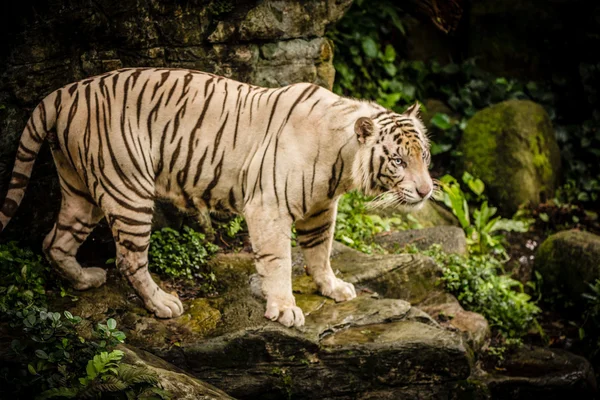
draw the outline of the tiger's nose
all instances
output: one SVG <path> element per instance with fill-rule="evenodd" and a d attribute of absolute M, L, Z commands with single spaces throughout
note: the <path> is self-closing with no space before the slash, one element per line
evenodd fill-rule
<path fill-rule="evenodd" d="M 416 190 L 418 194 L 421 198 L 424 198 L 429 195 L 432 190 L 432 185 L 428 182 L 424 183 L 420 184 L 422 185 L 416 187 Z"/>

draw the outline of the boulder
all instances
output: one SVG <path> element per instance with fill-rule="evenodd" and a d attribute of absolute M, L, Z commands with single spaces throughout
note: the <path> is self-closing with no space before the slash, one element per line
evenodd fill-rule
<path fill-rule="evenodd" d="M 306 313 L 306 325 L 299 329 L 289 329 L 263 318 L 264 302 L 252 288 L 256 283 L 252 255 L 248 253 L 220 255 L 213 261 L 212 268 L 221 291 L 217 297 L 184 299 L 185 314 L 175 320 L 158 320 L 145 310 L 126 282 L 110 269 L 108 285 L 77 294 L 79 301 L 73 302 L 64 298 L 55 299 L 52 308 L 65 308 L 84 318 L 88 327 L 112 316 L 127 335 L 127 343 L 157 356 L 184 372 L 219 388 L 235 398 L 279 399 L 291 396 L 298 399 L 325 398 L 343 399 L 372 398 L 373 393 L 386 393 L 393 398 L 410 398 L 418 392 L 426 399 L 454 396 L 463 391 L 473 365 L 473 348 L 479 348 L 478 333 L 470 333 L 466 324 L 458 329 L 449 318 L 440 323 L 415 305 L 419 303 L 429 306 L 456 301 L 452 296 L 435 300 L 433 296 L 444 292 L 437 282 L 440 270 L 432 260 L 421 255 L 406 254 L 368 256 L 335 242 L 331 264 L 341 277 L 355 283 L 359 296 L 352 301 L 339 303 L 319 295 L 311 278 L 306 275 L 299 249 L 293 251 L 294 290 L 297 303 Z M 456 302 L 454 312 L 458 316 L 462 310 Z M 169 291 L 170 283 L 166 281 L 161 284 Z"/>
<path fill-rule="evenodd" d="M 183 400 L 232 400 L 234 399 L 222 391 L 211 385 L 201 381 L 162 359 L 147 352 L 128 345 L 119 345 L 118 349 L 124 352 L 123 363 L 150 369 L 156 373 L 161 387 L 171 393 L 174 399 Z"/>
<path fill-rule="evenodd" d="M 518 100 L 510 100 L 495 105 L 478 112 L 470 119 L 462 137 L 459 148 L 463 155 L 461 161 L 461 170 L 469 172 L 480 179 L 486 184 L 487 192 L 495 204 L 508 214 L 513 214 L 522 203 L 535 206 L 546 199 L 552 198 L 558 182 L 560 166 L 560 154 L 549 117 L 542 107 L 530 101 Z"/>
<path fill-rule="evenodd" d="M 445 253 L 453 253 L 465 256 L 468 252 L 465 233 L 463 229 L 455 226 L 438 226 L 429 228 L 402 231 L 384 232 L 377 235 L 373 241 L 389 251 L 395 251 L 403 249 L 406 245 L 413 245 L 420 250 L 426 250 L 435 244 L 439 244 Z"/>
<path fill-rule="evenodd" d="M 543 276 L 543 290 L 551 296 L 562 296 L 573 303 L 581 305 L 584 300 L 582 294 L 590 291 L 589 285 L 600 279 L 600 236 L 588 232 L 572 230 L 557 233 L 547 238 L 539 247 L 536 255 L 534 267 Z"/>
<path fill-rule="evenodd" d="M 550 400 L 575 399 L 587 400 L 596 398 L 597 390 L 593 367 L 586 359 L 563 350 L 524 346 L 515 353 L 509 355 L 497 370 L 486 376 L 481 380 L 486 384 L 493 399 L 504 400 L 546 399 Z"/>
<path fill-rule="evenodd" d="M 371 210 L 369 211 L 382 217 L 400 217 L 410 225 L 414 225 L 418 228 L 424 228 L 447 225 L 460 226 L 458 221 L 452 213 L 433 201 L 427 201 L 421 209 L 407 214 L 401 213 L 398 209 L 391 207 L 382 208 Z"/>

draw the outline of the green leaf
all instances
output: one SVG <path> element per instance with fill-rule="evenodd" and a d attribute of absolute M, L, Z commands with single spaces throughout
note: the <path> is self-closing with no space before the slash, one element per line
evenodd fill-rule
<path fill-rule="evenodd" d="M 111 318 L 107 320 L 107 325 L 110 330 L 114 330 L 115 329 L 117 324 L 115 319 Z"/>
<path fill-rule="evenodd" d="M 32 364 L 28 364 L 28 371 L 33 375 L 37 375 L 37 371 L 35 369 Z"/>
<path fill-rule="evenodd" d="M 385 48 L 384 56 L 386 61 L 391 63 L 392 62 L 395 60 L 396 56 L 396 52 L 393 46 L 389 44 L 387 44 Z"/>
<path fill-rule="evenodd" d="M 431 124 L 436 127 L 444 131 L 449 129 L 453 127 L 453 125 L 451 122 L 450 118 L 447 114 L 441 113 L 436 113 L 431 120 Z"/>
<path fill-rule="evenodd" d="M 35 354 L 38 358 L 46 360 L 49 358 L 47 353 L 44 350 L 38 349 L 35 352 Z"/>
<path fill-rule="evenodd" d="M 378 51 L 378 47 L 375 41 L 370 37 L 368 36 L 362 39 L 362 48 L 366 56 L 373 59 L 377 57 Z"/>

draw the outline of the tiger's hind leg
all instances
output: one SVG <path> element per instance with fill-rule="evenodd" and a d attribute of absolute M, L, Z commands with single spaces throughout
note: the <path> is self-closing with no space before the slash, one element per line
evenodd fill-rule
<path fill-rule="evenodd" d="M 55 225 L 44 241 L 43 248 L 47 258 L 61 276 L 70 281 L 76 290 L 84 290 L 102 285 L 106 280 L 106 271 L 101 268 L 92 267 L 88 268 L 82 268 L 76 259 L 77 250 L 104 215 L 94 203 L 80 179 L 72 169 L 61 162 L 61 157 L 55 155 L 62 192 L 62 198 L 61 207 Z"/>
<path fill-rule="evenodd" d="M 117 254 L 117 266 L 124 277 L 128 280 L 144 303 L 146 308 L 160 318 L 173 318 L 181 315 L 184 310 L 181 302 L 177 297 L 163 291 L 153 280 L 148 270 L 148 250 L 150 242 L 152 214 L 130 212 L 127 216 L 108 215 L 108 220 L 115 238 Z M 143 204 L 142 200 L 139 204 Z"/>

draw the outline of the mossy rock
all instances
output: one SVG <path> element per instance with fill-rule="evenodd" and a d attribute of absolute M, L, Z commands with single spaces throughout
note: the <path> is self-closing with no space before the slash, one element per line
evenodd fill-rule
<path fill-rule="evenodd" d="M 557 233 L 547 238 L 538 249 L 535 261 L 535 269 L 543 276 L 543 289 L 551 297 L 556 299 L 556 295 L 579 305 L 584 301 L 582 294 L 590 291 L 588 284 L 593 284 L 600 276 L 600 236 L 588 232 L 572 230 Z"/>
<path fill-rule="evenodd" d="M 506 213 L 513 214 L 522 203 L 535 206 L 546 199 L 553 197 L 559 175 L 560 165 L 560 155 L 549 116 L 541 106 L 530 101 L 518 100 L 509 100 L 484 109 L 473 116 L 464 132 L 460 145 L 460 150 L 463 154 L 460 168 L 480 178 L 486 185 L 488 192 L 494 203 Z"/>
<path fill-rule="evenodd" d="M 456 217 L 449 211 L 439 204 L 433 201 L 427 201 L 421 209 L 412 212 L 408 214 L 404 214 L 394 207 L 389 207 L 372 210 L 371 212 L 384 218 L 397 217 L 401 218 L 410 225 L 417 225 L 418 229 L 440 226 L 460 226 Z"/>
<path fill-rule="evenodd" d="M 467 255 L 468 251 L 466 238 L 463 228 L 452 226 L 437 226 L 428 228 L 400 231 L 382 232 L 375 236 L 374 241 L 388 251 L 394 251 L 401 250 L 407 246 L 411 245 L 420 250 L 426 250 L 432 246 L 438 244 L 445 253 L 452 254 Z"/>

